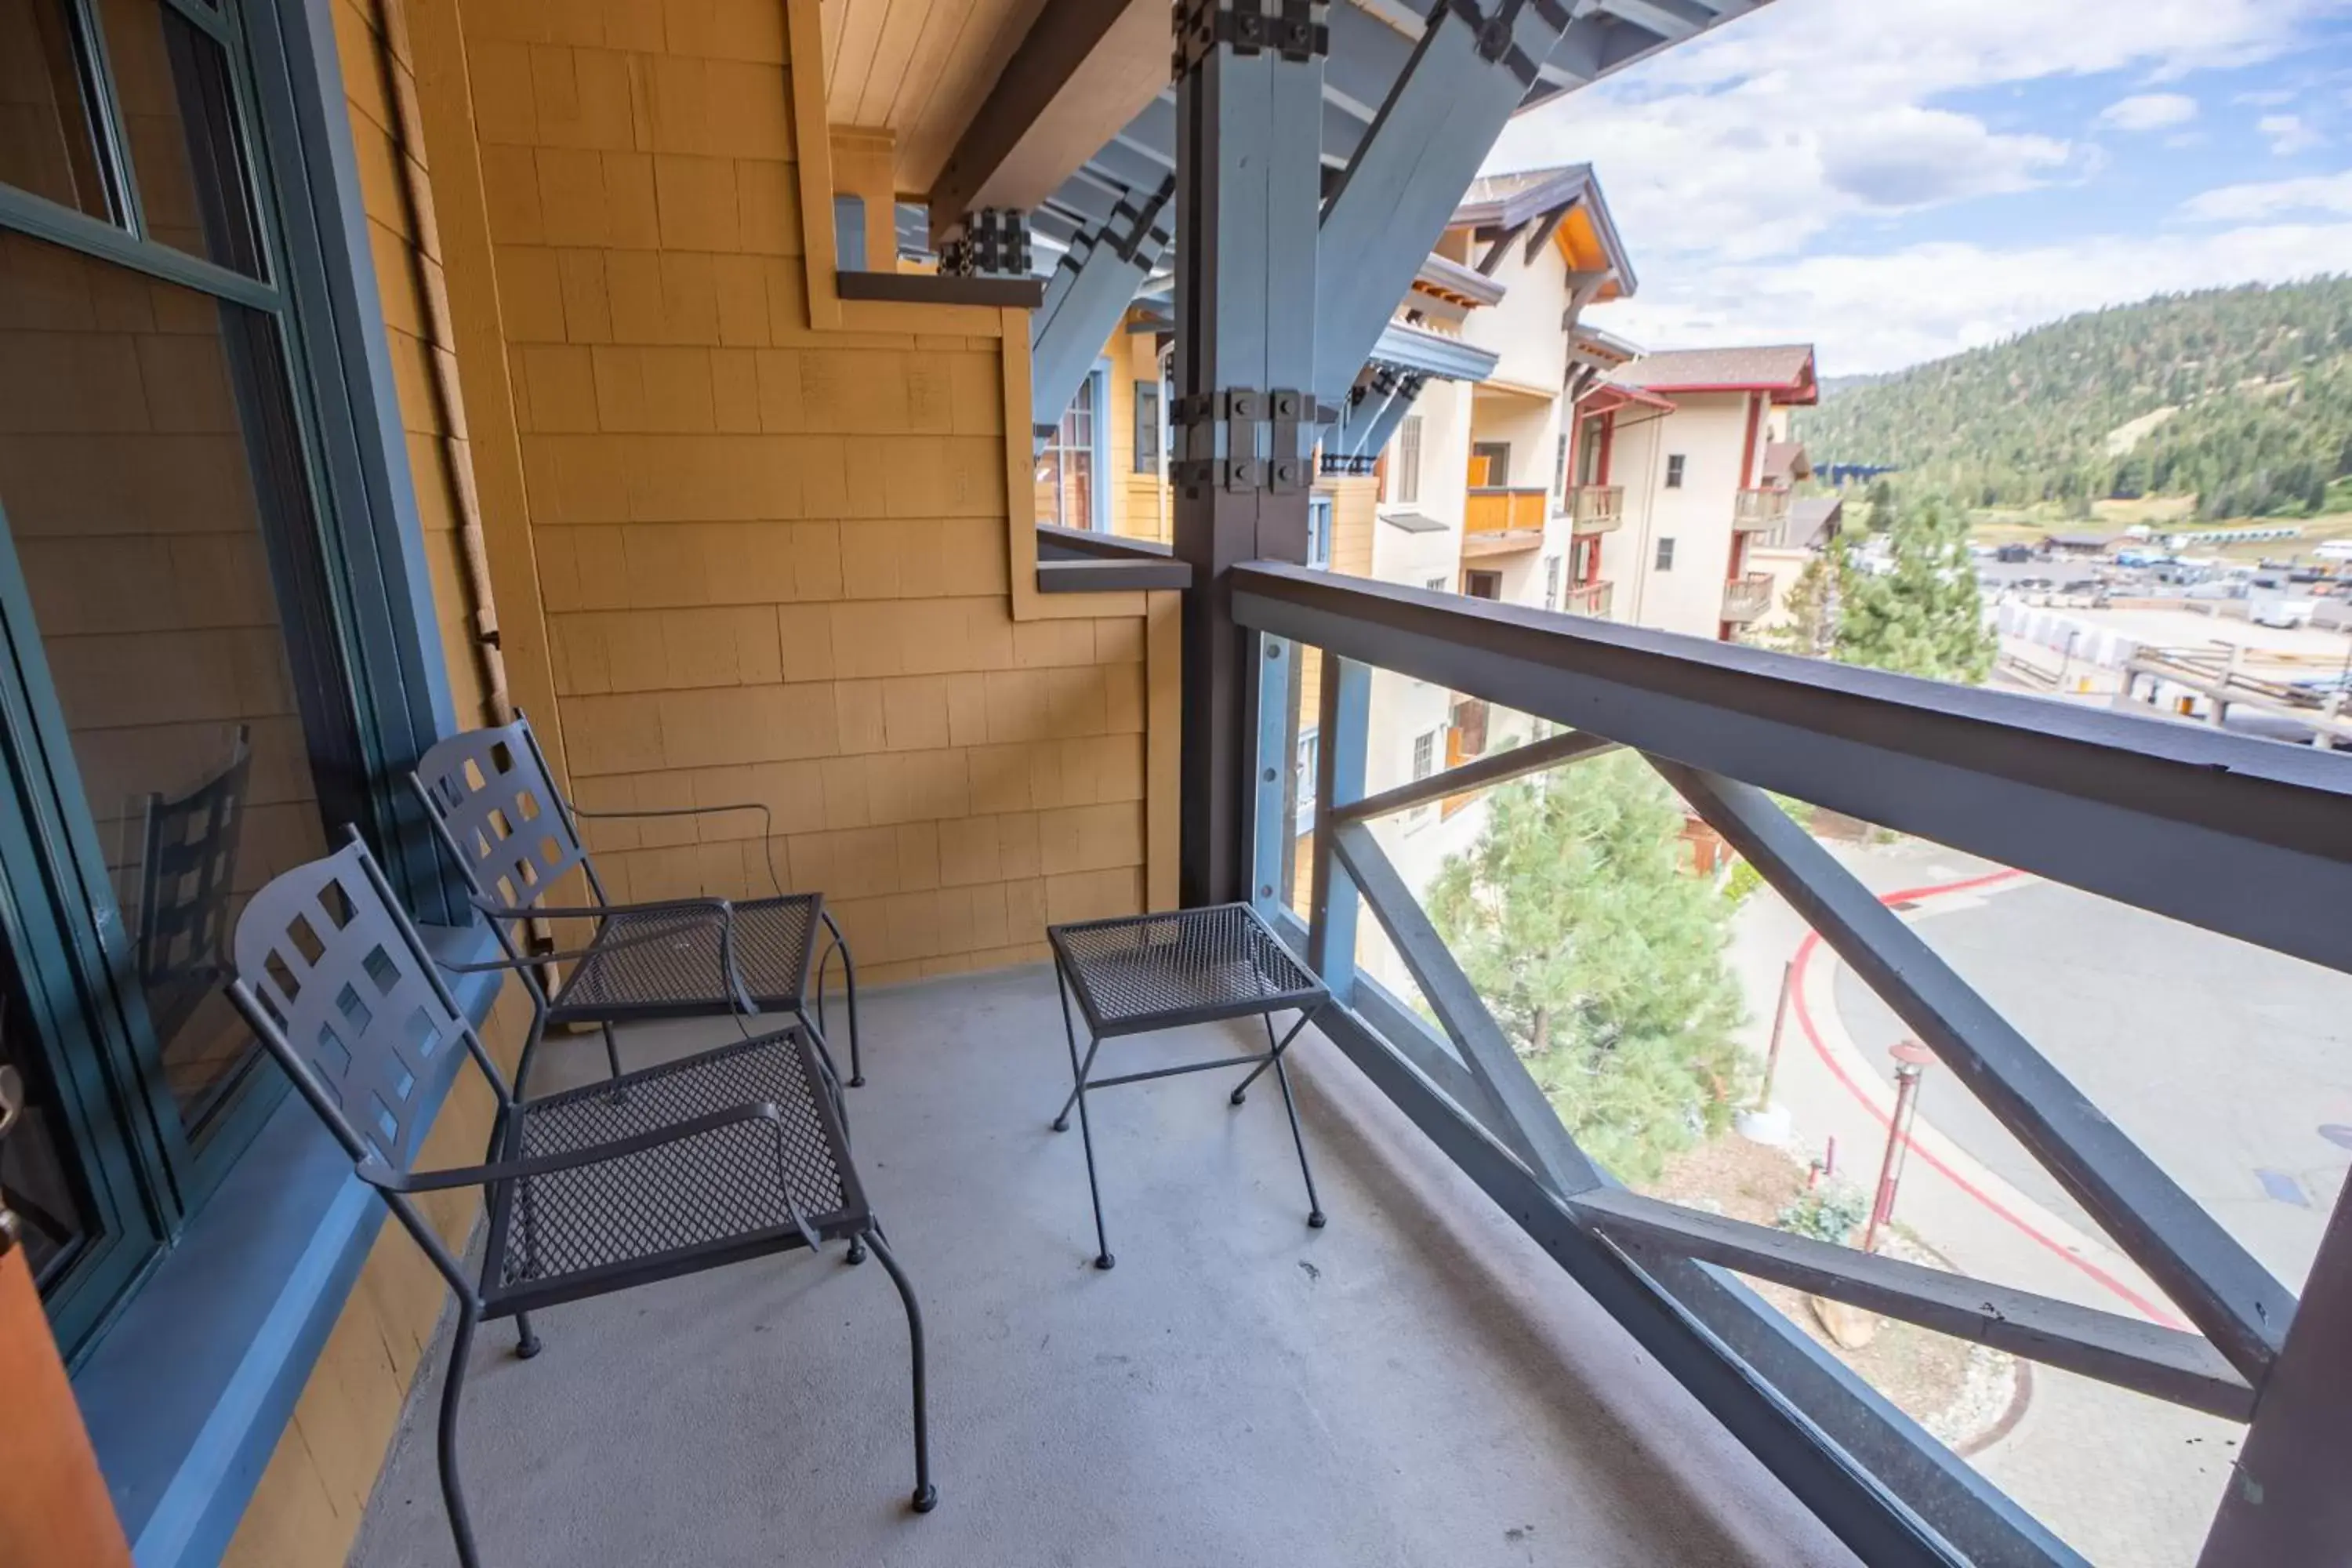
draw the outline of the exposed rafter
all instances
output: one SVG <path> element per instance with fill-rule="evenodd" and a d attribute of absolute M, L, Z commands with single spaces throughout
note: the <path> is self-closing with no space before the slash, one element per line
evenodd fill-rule
<path fill-rule="evenodd" d="M 1100 147 L 1166 82 L 1167 9 L 1152 0 L 1047 0 L 940 170 L 929 195 L 930 232 L 935 246 L 953 233 L 964 212 L 982 207 L 1030 208 L 1042 203 L 1069 174 L 1075 158 L 1068 149 Z"/>

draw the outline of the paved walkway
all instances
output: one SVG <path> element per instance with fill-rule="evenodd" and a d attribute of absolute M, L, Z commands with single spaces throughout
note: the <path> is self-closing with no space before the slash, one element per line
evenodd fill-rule
<path fill-rule="evenodd" d="M 1924 935 L 2287 1281 L 2299 1281 L 2344 1171 L 2343 1152 L 2318 1137 L 2314 1119 L 2352 1121 L 2352 1056 L 2340 1037 L 2351 981 L 1926 845 L 1841 851 L 1841 858 L 1882 895 L 1905 891 Z M 2020 1425 L 1974 1458 L 1984 1471 L 2103 1568 L 2169 1568 L 2193 1563 L 2240 1434 L 2238 1427 L 2062 1373 L 2034 1369 L 2034 1395 Z M 1931 1069 L 1898 1213 L 1905 1223 L 1968 1272 L 2090 1305 L 2185 1327 L 2177 1310 L 1947 1071 Z M 1799 961 L 1777 1094 L 1814 1152 L 1834 1137 L 1841 1175 L 1867 1191 L 1874 1184 L 1892 1096 L 1885 1056 L 1901 1026 L 1775 896 L 1764 892 L 1742 912 L 1733 959 L 1749 996 L 1754 1046 L 1763 1047 L 1784 962 Z M 2294 1184 L 2308 1208 L 2270 1196 L 2258 1168 Z M 2197 1090 L 2226 1079 L 2226 1098 Z"/>

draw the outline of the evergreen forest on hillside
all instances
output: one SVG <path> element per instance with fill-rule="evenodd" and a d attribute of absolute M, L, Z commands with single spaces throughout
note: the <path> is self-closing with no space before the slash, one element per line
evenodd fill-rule
<path fill-rule="evenodd" d="M 2021 507 L 2056 501 L 2080 516 L 2098 499 L 2193 495 L 2202 517 L 2305 516 L 2325 508 L 2330 481 L 2352 476 L 2352 278 L 2330 277 L 2285 286 L 2252 286 L 2168 296 L 2073 316 L 1997 343 L 1881 377 L 1827 383 L 1820 407 L 1799 410 L 1796 429 L 1816 467 L 1838 463 L 1895 466 L 1904 471 L 1906 489 L 1943 491 L 1970 508 Z"/>

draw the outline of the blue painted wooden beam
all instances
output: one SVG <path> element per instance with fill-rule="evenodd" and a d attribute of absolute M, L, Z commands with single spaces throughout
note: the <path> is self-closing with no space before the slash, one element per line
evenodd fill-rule
<path fill-rule="evenodd" d="M 1144 198 L 1120 201 L 1105 222 L 1077 235 L 1048 280 L 1044 302 L 1032 318 L 1032 424 L 1034 428 L 1056 424 L 1170 240 L 1174 179 L 1170 175 Z"/>

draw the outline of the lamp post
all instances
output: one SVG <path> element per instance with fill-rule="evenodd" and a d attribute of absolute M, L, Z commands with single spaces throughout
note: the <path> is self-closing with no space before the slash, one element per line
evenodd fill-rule
<path fill-rule="evenodd" d="M 1916 1039 L 1906 1038 L 1893 1047 L 1896 1096 L 1875 1194 L 1862 1242 L 1862 1250 L 1874 1253 L 1881 1229 L 1891 1221 L 1901 1175 L 1910 1144 L 1911 1129 L 1916 1120 L 1918 1085 L 1926 1068 L 1935 1058 Z"/>
<path fill-rule="evenodd" d="M 1776 1147 L 1787 1144 L 1790 1134 L 1790 1119 L 1786 1110 L 1776 1106 L 1772 1099 L 1795 972 L 1794 960 L 1785 963 L 1759 1089 L 1752 1107 L 1736 1115 L 1735 1124 L 1738 1131 L 1752 1141 Z"/>

